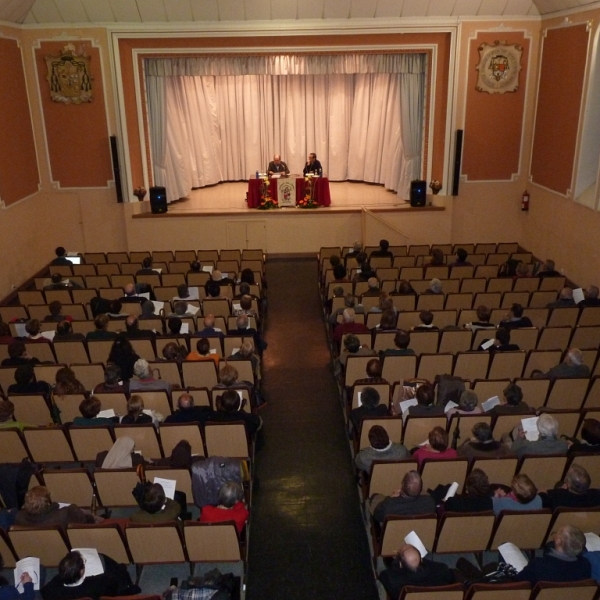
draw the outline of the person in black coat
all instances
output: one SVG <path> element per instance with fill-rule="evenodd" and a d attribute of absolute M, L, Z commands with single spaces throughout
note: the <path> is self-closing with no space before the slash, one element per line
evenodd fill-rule
<path fill-rule="evenodd" d="M 306 175 L 310 173 L 321 176 L 323 171 L 322 166 L 315 153 L 310 153 L 306 164 L 303 170 L 303 174 Z"/>

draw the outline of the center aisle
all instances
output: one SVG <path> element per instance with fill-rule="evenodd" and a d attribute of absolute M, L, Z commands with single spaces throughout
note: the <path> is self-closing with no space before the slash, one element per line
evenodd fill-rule
<path fill-rule="evenodd" d="M 263 361 L 264 392 L 269 406 L 260 412 L 264 420 L 264 447 L 257 453 L 256 471 L 259 481 L 253 495 L 247 600 L 312 599 L 377 600 L 379 596 L 373 576 L 367 539 L 362 520 L 343 416 L 331 368 L 317 284 L 317 260 L 272 260 L 267 263 L 269 313 L 265 335 L 268 345 Z"/>

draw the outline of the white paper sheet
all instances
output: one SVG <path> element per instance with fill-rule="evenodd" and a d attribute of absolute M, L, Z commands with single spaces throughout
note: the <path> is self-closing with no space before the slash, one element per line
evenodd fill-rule
<path fill-rule="evenodd" d="M 148 292 L 143 292 L 145 293 L 141 293 L 137 294 L 138 297 L 142 297 L 146 299 L 146 300 L 150 300 L 150 293 Z"/>
<path fill-rule="evenodd" d="M 211 265 L 203 265 L 201 270 L 203 271 L 201 272 L 206 272 L 210 274 L 212 274 L 212 272 L 214 269 L 215 268 Z"/>
<path fill-rule="evenodd" d="M 577 288 L 573 290 L 573 299 L 575 303 L 576 304 L 577 304 L 585 299 L 585 296 L 582 288 Z"/>
<path fill-rule="evenodd" d="M 98 551 L 94 548 L 73 548 L 72 550 L 80 553 L 84 559 L 85 565 L 85 577 L 89 577 L 103 574 L 104 570 Z"/>
<path fill-rule="evenodd" d="M 47 331 L 41 332 L 41 335 L 45 338 L 51 341 L 54 339 L 56 332 L 55 330 L 50 330 L 52 331 Z"/>
<path fill-rule="evenodd" d="M 490 339 L 480 345 L 483 350 L 488 350 L 494 343 L 494 339 Z"/>
<path fill-rule="evenodd" d="M 211 348 L 209 351 L 209 354 L 214 355 L 218 354 L 217 353 L 217 350 L 215 348 Z"/>
<path fill-rule="evenodd" d="M 114 409 L 110 408 L 112 409 L 108 409 L 100 411 L 97 416 L 103 418 L 111 418 L 116 416 Z"/>
<path fill-rule="evenodd" d="M 198 300 L 199 298 L 199 288 L 194 286 L 195 287 L 189 287 L 188 289 L 189 297 L 188 299 L 194 300 Z"/>
<path fill-rule="evenodd" d="M 26 337 L 29 335 L 28 334 L 25 328 L 26 327 L 26 323 L 15 323 L 14 326 L 17 337 Z"/>
<path fill-rule="evenodd" d="M 195 315 L 199 312 L 200 308 L 190 304 L 187 304 L 187 307 L 186 312 Z"/>
<path fill-rule="evenodd" d="M 456 493 L 459 487 L 459 485 L 457 482 L 453 482 L 450 487 L 446 495 L 443 500 L 444 502 L 446 501 L 450 498 L 456 495 Z"/>
<path fill-rule="evenodd" d="M 37 557 L 27 557 L 17 561 L 14 571 L 15 586 L 21 595 L 24 591 L 24 586 L 20 581 L 23 573 L 28 573 L 32 580 L 34 586 L 34 590 L 40 590 L 40 559 Z"/>
<path fill-rule="evenodd" d="M 414 399 L 405 400 L 399 403 L 399 405 L 403 415 L 407 414 L 408 411 L 411 406 L 415 406 L 419 404 L 416 398 L 412 398 Z"/>
<path fill-rule="evenodd" d="M 539 431 L 537 425 L 538 417 L 532 417 L 521 419 L 521 421 L 523 430 L 526 434 L 526 439 L 529 441 L 537 441 L 539 438 Z"/>
<path fill-rule="evenodd" d="M 446 413 L 450 411 L 450 410 L 454 408 L 458 408 L 459 405 L 456 403 L 452 401 L 448 401 L 444 409 L 445 414 Z"/>
<path fill-rule="evenodd" d="M 153 301 L 153 302 L 155 309 L 155 313 L 157 313 L 157 314 L 162 310 L 164 309 L 164 304 L 166 303 L 159 301 Z"/>
<path fill-rule="evenodd" d="M 419 552 L 423 559 L 428 553 L 428 551 L 419 537 L 415 531 L 411 531 L 404 539 L 405 543 L 414 546 Z"/>
<path fill-rule="evenodd" d="M 499 397 L 498 396 L 494 396 L 482 403 L 482 408 L 484 412 L 487 412 L 493 409 L 495 406 L 500 405 L 501 402 Z"/>
<path fill-rule="evenodd" d="M 498 550 L 505 562 L 511 565 L 519 572 L 526 566 L 528 562 L 527 559 L 518 547 L 510 541 L 498 546 Z"/>
<path fill-rule="evenodd" d="M 360 392 L 357 392 L 357 399 L 358 407 L 362 406 L 362 391 L 358 391 Z"/>
<path fill-rule="evenodd" d="M 600 551 L 600 536 L 592 532 L 584 533 L 586 540 L 586 549 L 589 551 Z"/>
<path fill-rule="evenodd" d="M 180 332 L 180 334 L 184 335 L 189 334 L 189 324 L 185 322 L 182 322 Z"/>
<path fill-rule="evenodd" d="M 176 487 L 176 480 L 165 479 L 157 477 L 155 477 L 153 482 L 156 484 L 160 484 L 163 488 L 166 497 L 173 500 Z"/>
<path fill-rule="evenodd" d="M 233 310 L 241 310 L 241 304 L 237 303 L 233 303 L 232 306 Z"/>

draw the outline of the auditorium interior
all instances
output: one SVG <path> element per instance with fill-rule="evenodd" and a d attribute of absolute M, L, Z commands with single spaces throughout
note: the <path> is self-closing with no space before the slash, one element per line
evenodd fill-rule
<path fill-rule="evenodd" d="M 249 598 L 386 598 L 374 576 L 371 534 L 359 501 L 362 493 L 354 471 L 332 356 L 336 349 L 323 322 L 324 270 L 331 248 L 376 247 L 383 237 L 395 248 L 440 245 L 451 250 L 464 245 L 511 243 L 533 263 L 553 259 L 557 270 L 573 288 L 599 284 L 600 257 L 596 239 L 600 232 L 600 2 L 587 0 L 95 0 L 0 0 L 0 113 L 3 117 L 0 150 L 0 247 L 5 258 L 0 264 L 0 306 L 16 306 L 18 290 L 35 290 L 35 278 L 47 277 L 56 246 L 82 254 L 261 249 L 266 259 L 264 273 L 268 288 L 268 309 L 262 332 L 268 344 L 262 359 L 267 406 L 259 411 L 266 425 L 256 459 L 252 530 L 243 592 Z M 166 214 L 153 214 L 148 197 L 140 202 L 133 191 L 158 185 L 144 60 L 165 59 L 292 56 L 400 55 L 423 54 L 426 61 L 419 179 L 428 187 L 424 207 L 411 206 L 410 187 L 392 191 L 380 182 L 329 178 L 331 206 L 257 210 L 247 207 L 248 182 L 281 148 L 270 148 L 263 165 L 248 165 L 247 176 L 192 189 L 169 204 Z M 87 60 L 93 98 L 57 99 L 48 64 L 68 48 Z M 483 54 L 488 48 L 505 51 L 511 84 L 482 88 Z M 169 572 L 185 579 L 189 565 L 173 564 L 142 576 L 142 592 L 157 594 L 168 588 Z M 439 181 L 441 190 L 429 190 L 432 181 Z"/>

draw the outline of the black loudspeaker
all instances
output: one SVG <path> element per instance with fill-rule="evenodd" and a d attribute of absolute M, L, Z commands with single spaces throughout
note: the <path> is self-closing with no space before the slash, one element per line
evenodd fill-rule
<path fill-rule="evenodd" d="M 453 196 L 458 196 L 459 192 L 460 175 L 461 167 L 462 150 L 463 138 L 463 130 L 456 130 L 455 152 L 452 193 Z"/>
<path fill-rule="evenodd" d="M 150 187 L 150 197 L 151 211 L 155 214 L 166 213 L 168 209 L 166 194 L 166 188 L 164 187 L 154 186 L 156 187 Z"/>
<path fill-rule="evenodd" d="M 118 204 L 123 202 L 123 194 L 122 190 L 121 177 L 118 153 L 117 142 L 117 137 L 113 135 L 110 138 L 110 144 L 113 170 L 117 200 Z"/>
<path fill-rule="evenodd" d="M 410 203 L 412 207 L 421 207 L 426 205 L 426 198 L 427 182 L 424 180 L 415 180 L 411 182 L 410 191 Z"/>

